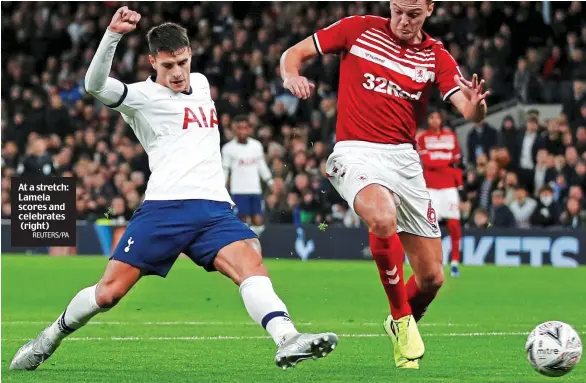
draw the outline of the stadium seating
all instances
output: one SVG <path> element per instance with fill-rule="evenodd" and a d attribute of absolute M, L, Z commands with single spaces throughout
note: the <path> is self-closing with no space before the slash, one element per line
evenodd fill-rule
<path fill-rule="evenodd" d="M 552 4 L 551 20 L 546 23 L 538 2 L 496 3 L 486 1 L 481 3 L 441 2 L 427 23 L 426 31 L 441 39 L 460 64 L 465 77 L 478 72 L 493 91 L 489 111 L 506 102 L 562 104 L 562 114 L 546 121 L 531 113 L 520 126 L 511 118 L 504 118 L 501 126 L 477 125 L 461 145 L 470 149 L 462 167 L 466 169 L 462 208 L 464 224 L 469 228 L 486 225 L 484 218 L 505 227 L 520 226 L 586 226 L 586 120 L 585 60 L 586 32 L 580 2 Z M 309 3 L 297 2 L 211 3 L 145 2 L 136 4 L 143 15 L 139 28 L 120 43 L 112 74 L 126 82 L 142 81 L 151 73 L 144 36 L 149 27 L 164 20 L 179 22 L 189 30 L 193 52 L 193 69 L 208 76 L 219 113 L 223 143 L 232 138 L 231 117 L 246 113 L 266 151 L 267 160 L 276 180 L 265 196 L 267 223 L 292 223 L 301 210 L 305 222 L 352 226 L 361 225 L 324 177 L 324 162 L 334 143 L 338 58 L 329 55 L 308 63 L 305 74 L 316 83 L 316 94 L 308 101 L 299 101 L 283 90 L 277 63 L 284 48 L 349 14 L 388 15 L 388 3 Z M 77 198 L 78 219 L 96 220 L 112 207 L 111 220 L 127 221 L 141 201 L 149 175 L 148 158 L 125 122 L 85 93 L 83 82 L 85 71 L 116 6 L 113 2 L 85 3 L 2 2 L 2 218 L 10 218 L 10 175 L 38 173 L 78 177 Z M 458 130 L 457 115 L 435 95 L 432 105 L 445 110 L 446 125 Z M 529 217 L 520 218 L 519 201 L 525 193 L 537 201 Z M 504 210 L 513 211 L 514 222 L 491 204 L 501 193 L 504 197 Z M 528 124 L 537 124 L 537 139 L 525 138 Z M 553 194 L 553 204 L 544 205 L 542 196 Z M 531 141 L 533 146 L 528 158 L 522 148 Z M 494 169 L 494 174 L 487 176 L 487 169 Z M 313 198 L 300 198 L 309 193 Z"/>

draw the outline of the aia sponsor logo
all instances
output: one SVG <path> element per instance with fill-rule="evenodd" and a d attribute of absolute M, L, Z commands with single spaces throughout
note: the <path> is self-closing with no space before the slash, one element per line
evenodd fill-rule
<path fill-rule="evenodd" d="M 208 111 L 206 111 L 201 107 L 198 108 L 199 115 L 191 109 L 185 106 L 184 110 L 184 114 L 183 129 L 187 129 L 192 124 L 197 124 L 199 128 L 218 128 L 218 121 L 216 112 L 214 108 L 212 108 Z"/>
<path fill-rule="evenodd" d="M 255 165 L 257 164 L 257 160 L 253 158 L 246 158 L 242 159 L 239 159 L 238 161 L 238 165 L 241 166 L 248 166 Z"/>

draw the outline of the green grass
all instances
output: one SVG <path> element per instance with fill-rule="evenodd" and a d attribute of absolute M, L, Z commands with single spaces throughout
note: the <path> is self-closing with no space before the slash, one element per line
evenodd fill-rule
<path fill-rule="evenodd" d="M 7 367 L 17 349 L 55 319 L 78 290 L 97 281 L 107 261 L 101 257 L 74 257 L 66 258 L 2 256 L 2 380 L 30 382 L 372 382 L 541 382 L 552 380 L 534 372 L 525 359 L 524 348 L 527 333 L 540 322 L 555 319 L 569 322 L 584 336 L 586 329 L 586 269 L 466 267 L 460 280 L 449 279 L 420 326 L 428 350 L 419 371 L 398 371 L 392 362 L 391 341 L 383 335 L 382 322 L 389 310 L 373 263 L 357 262 L 267 260 L 276 290 L 286 303 L 300 331 L 337 331 L 341 336 L 339 347 L 325 360 L 303 362 L 296 369 L 281 371 L 273 363 L 275 346 L 262 329 L 252 323 L 243 307 L 237 288 L 218 273 L 208 274 L 186 260 L 179 260 L 167 278 L 146 277 L 116 308 L 95 318 L 96 323 L 74 333 L 47 363 L 34 372 L 10 372 Z M 586 382 L 586 363 L 582 362 L 573 372 L 554 382 Z M 219 336 L 237 337 L 230 339 L 213 339 Z"/>

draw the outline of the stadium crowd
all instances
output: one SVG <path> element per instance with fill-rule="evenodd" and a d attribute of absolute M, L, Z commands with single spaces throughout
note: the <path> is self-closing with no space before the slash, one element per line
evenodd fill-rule
<path fill-rule="evenodd" d="M 478 72 L 493 92 L 488 101 L 490 106 L 513 99 L 523 103 L 562 103 L 563 111 L 558 118 L 543 122 L 537 113 L 529 113 L 523 126 L 516 126 L 513 118 L 505 118 L 499 130 L 485 123 L 474 126 L 465 143 L 469 155 L 463 162 L 465 177 L 461 208 L 466 227 L 485 227 L 489 221 L 495 227 L 563 226 L 570 227 L 586 226 L 586 93 L 585 89 L 586 71 L 586 27 L 582 3 L 575 1 L 568 6 L 552 3 L 552 22 L 545 24 L 538 2 L 500 3 L 486 1 L 480 3 L 440 2 L 424 30 L 441 40 L 460 64 L 465 77 Z M 325 223 L 359 226 L 359 220 L 343 202 L 325 177 L 325 161 L 334 144 L 338 57 L 326 56 L 311 61 L 303 74 L 317 83 L 315 96 L 302 102 L 283 90 L 278 64 L 283 49 L 345 16 L 355 14 L 388 15 L 388 2 L 370 3 L 265 2 L 227 3 L 135 2 L 126 5 L 143 13 L 138 30 L 124 38 L 118 47 L 112 75 L 127 83 L 145 80 L 151 72 L 144 34 L 150 27 L 164 21 L 176 21 L 188 29 L 193 52 L 192 69 L 208 76 L 220 121 L 223 144 L 232 138 L 232 118 L 245 114 L 255 129 L 255 137 L 262 142 L 275 181 L 265 192 L 266 221 L 274 223 Z M 149 175 L 148 158 L 133 133 L 120 117 L 84 92 L 84 73 L 118 4 L 114 2 L 2 2 L 2 218 L 10 218 L 10 176 L 24 174 L 77 176 L 77 219 L 96 220 L 108 212 L 111 220 L 127 221 L 141 201 Z M 444 109 L 446 127 L 454 121 L 452 113 L 436 94 L 431 101 L 434 108 Z M 422 115 L 420 127 L 425 128 L 426 118 Z"/>

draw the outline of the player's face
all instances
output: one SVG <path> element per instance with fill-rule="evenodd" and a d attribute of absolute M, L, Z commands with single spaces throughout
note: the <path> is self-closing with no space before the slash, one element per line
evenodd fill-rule
<path fill-rule="evenodd" d="M 428 127 L 433 130 L 435 131 L 440 129 L 442 124 L 442 120 L 440 114 L 436 112 L 429 114 L 428 121 Z"/>
<path fill-rule="evenodd" d="M 236 135 L 238 140 L 240 141 L 244 141 L 250 136 L 252 132 L 250 131 L 252 130 L 250 126 L 247 122 L 240 122 L 236 127 Z"/>
<path fill-rule="evenodd" d="M 396 36 L 400 39 L 408 42 L 412 41 L 417 37 L 422 26 L 426 18 L 431 15 L 434 7 L 434 3 L 428 4 L 426 0 L 391 0 L 390 9 L 391 7 L 391 29 Z"/>
<path fill-rule="evenodd" d="M 161 52 L 154 56 L 148 56 L 151 64 L 157 73 L 157 83 L 167 87 L 176 92 L 180 92 L 189 90 L 190 82 L 191 52 L 191 48 L 183 48 L 174 52 Z"/>

